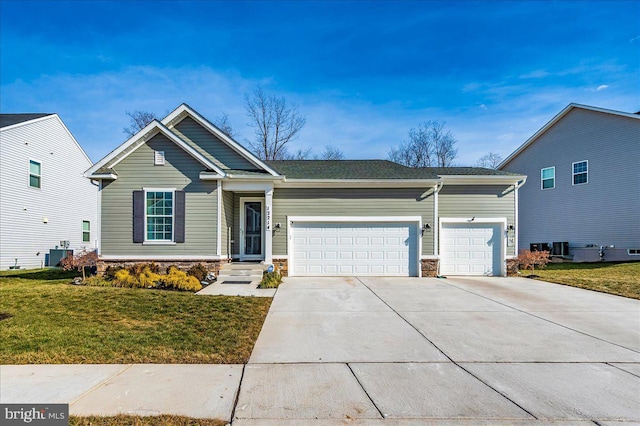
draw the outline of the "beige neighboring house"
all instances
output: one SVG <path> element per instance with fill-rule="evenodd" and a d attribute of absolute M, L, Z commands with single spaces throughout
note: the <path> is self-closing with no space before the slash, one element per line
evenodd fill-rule
<path fill-rule="evenodd" d="M 290 276 L 336 275 L 409 276 L 458 275 L 506 275 L 508 259 L 514 257 L 517 240 L 516 199 L 525 176 L 502 171 L 474 168 L 436 168 L 412 169 L 384 160 L 296 161 L 262 161 L 184 103 L 162 120 L 155 120 L 85 172 L 86 178 L 99 181 L 101 226 L 100 253 L 103 268 L 110 264 L 154 261 L 164 265 L 202 262 L 214 270 L 227 261 L 253 261 L 273 264 Z"/>
<path fill-rule="evenodd" d="M 606 247 L 603 254 L 605 261 L 640 260 L 640 129 L 640 115 L 577 104 L 570 104 L 524 143 L 499 166 L 500 170 L 529 175 L 527 185 L 521 189 L 519 196 L 519 249 L 528 249 L 534 244 L 551 250 L 554 255 L 563 256 L 576 262 L 600 260 L 600 247 Z"/>
<path fill-rule="evenodd" d="M 84 171 L 93 164 L 57 114 L 0 114 L 0 271 L 12 268 L 37 268 L 48 266 L 51 250 L 66 248 L 75 251 L 96 249 L 98 234 L 97 204 L 98 187 L 83 176 Z M 52 259 L 61 253 L 55 250 Z"/>

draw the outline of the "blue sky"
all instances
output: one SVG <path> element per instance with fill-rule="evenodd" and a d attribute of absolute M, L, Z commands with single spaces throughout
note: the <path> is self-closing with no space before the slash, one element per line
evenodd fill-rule
<path fill-rule="evenodd" d="M 317 154 L 327 144 L 339 147 L 348 159 L 386 158 L 390 148 L 407 139 L 408 130 L 427 120 L 442 120 L 458 140 L 458 165 L 470 165 L 489 150 L 507 156 L 570 102 L 630 112 L 640 111 L 640 1 L 386 1 L 291 1 L 269 2 L 245 1 L 0 1 L 0 111 L 4 113 L 27 112 L 57 112 L 94 162 L 124 141 L 123 127 L 129 125 L 125 111 L 144 110 L 163 116 L 184 101 L 211 120 L 226 112 L 242 143 L 252 136 L 244 110 L 244 96 L 258 85 L 297 104 L 308 122 L 294 148 L 312 148 Z"/>

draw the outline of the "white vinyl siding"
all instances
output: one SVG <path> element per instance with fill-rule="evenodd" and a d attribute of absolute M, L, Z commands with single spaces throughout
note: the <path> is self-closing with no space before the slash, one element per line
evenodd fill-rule
<path fill-rule="evenodd" d="M 577 185 L 584 184 L 588 183 L 588 161 L 584 161 L 576 162 L 572 164 L 572 173 L 573 185 Z"/>
<path fill-rule="evenodd" d="M 82 175 L 92 164 L 80 147 L 56 115 L 50 115 L 43 118 L 6 128 L 0 129 L 0 200 L 0 269 L 5 270 L 14 264 L 23 268 L 36 268 L 45 265 L 45 255 L 62 241 L 69 241 L 72 250 L 95 249 L 95 238 L 89 242 L 82 241 L 81 225 L 83 220 L 90 221 L 97 236 L 97 187 Z M 30 159 L 40 164 L 40 189 L 35 189 L 30 186 Z"/>
<path fill-rule="evenodd" d="M 551 189 L 555 189 L 555 167 L 550 167 L 541 169 L 541 190 Z"/>

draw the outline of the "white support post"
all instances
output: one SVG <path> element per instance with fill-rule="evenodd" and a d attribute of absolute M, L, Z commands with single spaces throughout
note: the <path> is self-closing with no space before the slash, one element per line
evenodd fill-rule
<path fill-rule="evenodd" d="M 273 197 L 273 188 L 265 191 L 265 258 L 265 264 L 272 264 L 272 231 L 273 209 L 272 205 Z"/>

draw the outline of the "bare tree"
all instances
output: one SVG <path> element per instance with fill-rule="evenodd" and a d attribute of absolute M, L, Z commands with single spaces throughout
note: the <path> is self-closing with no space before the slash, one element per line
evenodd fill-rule
<path fill-rule="evenodd" d="M 481 167 L 491 169 L 497 169 L 499 165 L 503 160 L 502 156 L 497 153 L 493 152 L 489 152 L 480 158 L 475 165 L 477 167 Z"/>
<path fill-rule="evenodd" d="M 450 131 L 444 131 L 444 124 L 437 121 L 426 121 L 416 129 L 410 129 L 409 134 L 409 141 L 403 142 L 397 147 L 390 150 L 388 155 L 390 160 L 409 167 L 450 167 L 457 156 L 456 140 Z"/>
<path fill-rule="evenodd" d="M 289 160 L 306 160 L 310 159 L 311 155 L 311 149 L 303 150 L 304 149 L 299 149 L 293 153 L 289 153 L 289 152 L 285 147 L 285 149 L 281 156 L 282 158 L 280 159 Z"/>
<path fill-rule="evenodd" d="M 245 94 L 245 106 L 247 115 L 250 120 L 249 126 L 254 128 L 255 140 L 249 143 L 253 151 L 263 160 L 276 160 L 285 158 L 287 151 L 287 145 L 298 137 L 307 120 L 299 113 L 296 104 L 287 105 L 285 98 L 265 93 L 261 87 L 257 87 L 251 97 Z"/>
<path fill-rule="evenodd" d="M 221 116 L 217 117 L 214 121 L 213 124 L 226 135 L 232 139 L 235 137 L 236 133 L 232 126 L 230 122 L 227 114 L 223 112 Z"/>
<path fill-rule="evenodd" d="M 123 128 L 123 132 L 127 134 L 130 138 L 137 133 L 155 119 L 157 118 L 155 113 L 144 111 L 137 110 L 132 112 L 127 111 L 126 114 L 130 119 L 130 127 Z"/>
<path fill-rule="evenodd" d="M 326 145 L 323 152 L 322 153 L 319 158 L 319 159 L 324 160 L 340 160 L 344 159 L 344 153 L 338 148 L 334 147 L 330 145 Z"/>

